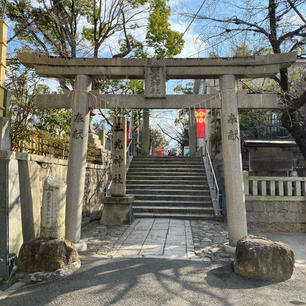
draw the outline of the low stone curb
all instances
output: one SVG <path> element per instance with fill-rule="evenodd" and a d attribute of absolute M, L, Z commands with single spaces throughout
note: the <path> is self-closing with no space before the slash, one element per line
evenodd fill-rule
<path fill-rule="evenodd" d="M 37 282 L 54 280 L 66 277 L 77 271 L 81 266 L 81 261 L 79 260 L 71 264 L 57 270 L 53 272 L 37 272 L 31 273 L 19 272 L 16 274 L 16 278 L 22 281 L 27 283 L 32 282 Z"/>
<path fill-rule="evenodd" d="M 18 272 L 16 273 L 15 277 L 17 281 L 11 286 L 5 290 L 4 291 L 0 290 L 0 300 L 2 300 L 6 298 L 17 290 L 26 285 L 33 282 L 38 282 L 56 280 L 67 277 L 77 271 L 81 266 L 81 261 L 79 260 L 71 264 L 57 270 L 53 272 L 36 272 L 32 273 Z"/>

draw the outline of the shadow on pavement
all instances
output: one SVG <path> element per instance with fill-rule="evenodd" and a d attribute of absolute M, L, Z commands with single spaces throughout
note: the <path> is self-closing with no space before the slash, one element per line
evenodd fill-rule
<path fill-rule="evenodd" d="M 298 292 L 304 292 L 303 282 L 296 280 L 285 284 L 286 290 L 289 290 L 288 284 L 295 289 L 289 293 L 279 289 L 279 284 L 270 284 L 263 282 L 243 279 L 235 275 L 230 264 L 222 265 L 211 265 L 206 263 L 186 260 L 171 260 L 148 258 L 131 258 L 111 259 L 91 258 L 87 257 L 79 271 L 66 278 L 51 282 L 31 284 L 22 288 L 12 295 L 5 299 L 0 301 L 0 306 L 38 306 L 47 305 L 52 306 L 59 305 L 70 306 L 103 305 L 134 306 L 143 305 L 147 306 L 166 305 L 190 305 L 194 306 L 207 305 L 211 306 L 228 305 L 237 306 L 235 301 L 238 297 L 242 301 L 259 297 L 264 299 L 275 291 L 283 291 L 281 298 L 286 298 L 286 304 L 282 303 L 277 305 L 289 305 L 290 299 L 292 305 L 300 300 Z M 235 289 L 248 289 L 253 288 L 257 290 L 263 290 L 260 295 L 247 292 L 249 290 L 231 290 Z M 263 304 L 247 303 L 239 305 L 265 305 Z M 275 301 L 279 303 L 278 294 L 274 294 Z"/>
<path fill-rule="evenodd" d="M 231 262 L 222 266 L 216 268 L 209 271 L 206 276 L 206 280 L 209 285 L 213 287 L 221 288 L 234 289 L 244 289 L 257 288 L 279 283 L 280 282 L 275 282 L 271 283 L 271 282 L 257 280 L 251 279 L 246 279 L 239 276 L 234 273 L 233 266 Z"/>

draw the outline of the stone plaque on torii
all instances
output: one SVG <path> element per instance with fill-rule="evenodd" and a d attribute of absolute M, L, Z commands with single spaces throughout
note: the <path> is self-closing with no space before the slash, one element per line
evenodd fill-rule
<path fill-rule="evenodd" d="M 128 59 L 116 58 L 110 59 L 78 58 L 69 59 L 43 56 L 35 53 L 19 53 L 18 58 L 25 66 L 35 69 L 38 74 L 45 77 L 68 78 L 76 78 L 76 87 L 72 94 L 54 95 L 41 95 L 36 98 L 37 106 L 43 109 L 50 108 L 72 108 L 73 119 L 80 114 L 82 120 L 78 122 L 72 121 L 67 183 L 67 217 L 66 224 L 67 234 L 66 238 L 74 242 L 78 242 L 80 236 L 82 201 L 84 186 L 89 118 L 89 108 L 110 108 L 177 109 L 193 107 L 206 108 L 221 108 L 221 119 L 222 139 L 229 237 L 230 245 L 235 245 L 238 240 L 247 234 L 245 203 L 243 185 L 239 127 L 238 116 L 238 108 L 244 108 L 275 109 L 280 108 L 277 94 L 252 94 L 238 93 L 236 87 L 236 80 L 242 78 L 255 78 L 272 77 L 279 73 L 280 69 L 288 67 L 296 61 L 296 53 L 278 54 L 273 55 L 231 58 L 163 59 Z M 220 79 L 220 95 L 218 99 L 215 95 L 165 95 L 165 82 L 169 79 Z M 145 95 L 101 95 L 96 91 L 90 91 L 91 80 L 96 78 L 103 79 L 145 79 Z"/>

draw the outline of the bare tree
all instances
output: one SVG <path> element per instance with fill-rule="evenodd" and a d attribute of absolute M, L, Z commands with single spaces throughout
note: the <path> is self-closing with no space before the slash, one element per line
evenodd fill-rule
<path fill-rule="evenodd" d="M 252 44 L 257 54 L 265 54 L 265 52 L 279 53 L 297 51 L 300 53 L 305 53 L 306 33 L 306 21 L 305 19 L 306 5 L 304 0 L 268 0 L 264 1 L 252 0 L 241 0 L 237 5 L 237 1 L 228 3 L 231 7 L 228 10 L 224 9 L 217 14 L 221 17 L 216 17 L 216 11 L 211 12 L 207 11 L 207 14 L 199 14 L 196 18 L 198 21 L 207 31 L 203 33 L 203 38 L 209 46 L 215 46 L 219 44 L 223 46 L 230 40 L 237 39 L 239 43 Z M 305 85 L 303 85 L 303 89 L 298 96 L 290 91 L 290 82 L 288 78 L 288 69 L 281 69 L 279 75 L 273 79 L 278 84 L 283 103 L 282 114 L 282 125 L 289 131 L 299 147 L 305 158 L 306 156 L 306 148 L 305 115 L 300 109 L 306 104 L 305 93 Z M 194 18 L 194 14 L 184 13 L 185 16 Z M 213 28 L 213 33 L 208 30 Z"/>

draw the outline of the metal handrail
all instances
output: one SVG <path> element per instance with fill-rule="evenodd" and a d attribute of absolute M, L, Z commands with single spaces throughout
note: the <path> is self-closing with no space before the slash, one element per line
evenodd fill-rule
<path fill-rule="evenodd" d="M 203 161 L 208 181 L 209 189 L 210 189 L 210 193 L 213 204 L 214 211 L 215 215 L 221 215 L 222 210 L 220 206 L 220 202 L 219 198 L 220 196 L 220 192 L 218 184 L 213 166 L 209 152 L 207 146 L 206 142 L 204 145 L 204 150 Z"/>
<path fill-rule="evenodd" d="M 131 163 L 133 158 L 132 145 L 133 139 L 131 139 L 131 140 L 127 147 L 126 152 L 126 172 L 127 172 Z"/>

